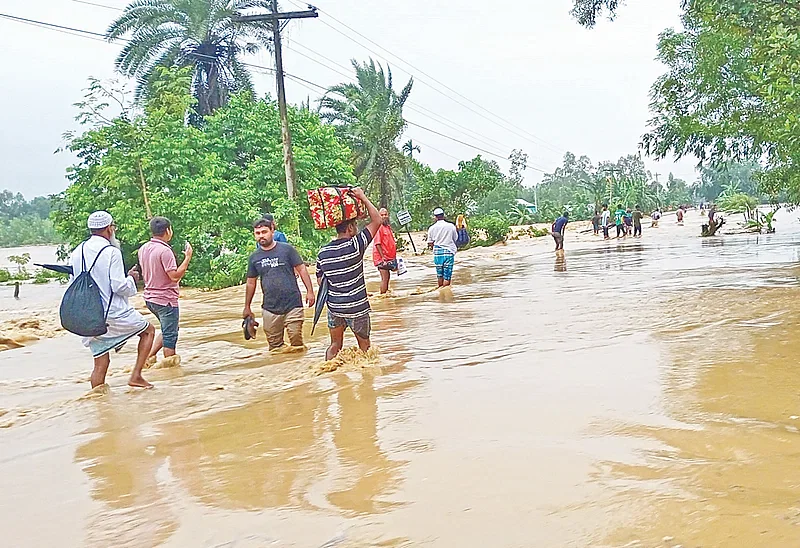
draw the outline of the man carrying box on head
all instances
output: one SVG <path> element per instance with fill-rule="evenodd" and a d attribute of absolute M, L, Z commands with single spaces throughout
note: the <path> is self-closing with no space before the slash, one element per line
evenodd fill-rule
<path fill-rule="evenodd" d="M 327 279 L 329 290 L 327 299 L 328 313 L 328 326 L 330 331 L 331 343 L 326 354 L 326 359 L 330 360 L 337 355 L 343 346 L 344 333 L 347 327 L 352 330 L 362 351 L 366 352 L 370 347 L 371 324 L 370 319 L 370 307 L 366 289 L 363 267 L 364 256 L 368 246 L 381 226 L 382 218 L 378 210 L 369 200 L 362 189 L 356 188 L 351 191 L 366 207 L 369 215 L 369 224 L 359 232 L 355 219 L 344 221 L 336 225 L 337 237 L 320 249 L 317 265 L 317 276 L 320 282 L 323 276 Z"/>

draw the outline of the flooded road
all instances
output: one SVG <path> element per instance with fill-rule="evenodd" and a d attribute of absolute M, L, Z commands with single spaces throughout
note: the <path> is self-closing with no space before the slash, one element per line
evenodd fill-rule
<path fill-rule="evenodd" d="M 327 329 L 318 329 L 303 355 L 269 355 L 263 334 L 246 343 L 241 334 L 242 287 L 211 293 L 187 292 L 182 305 L 181 367 L 148 372 L 157 388 L 142 393 L 125 388 L 133 347 L 111 358 L 110 394 L 87 394 L 91 361 L 75 336 L 59 336 L 0 353 L 0 516 L 7 546 L 147 546 L 187 547 L 548 546 L 800 546 L 800 375 L 797 370 L 800 327 L 800 225 L 796 214 L 778 213 L 778 234 L 698 238 L 701 215 L 692 210 L 681 228 L 668 216 L 640 240 L 606 241 L 570 231 L 564 257 L 554 256 L 550 237 L 459 254 L 452 292 L 427 291 L 435 281 L 430 256 L 411 258 L 408 275 L 395 282 L 393 298 L 373 298 L 373 343 L 380 347 L 379 360 L 322 373 Z M 370 267 L 369 290 L 377 291 L 377 277 Z"/>

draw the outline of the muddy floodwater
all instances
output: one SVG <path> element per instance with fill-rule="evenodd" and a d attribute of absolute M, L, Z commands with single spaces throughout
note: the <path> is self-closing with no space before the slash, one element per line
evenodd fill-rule
<path fill-rule="evenodd" d="M 434 277 L 430 255 L 409 258 L 409 273 L 394 282 L 391 298 L 373 298 L 373 343 L 380 348 L 377 357 L 357 363 L 344 359 L 338 368 L 323 365 L 328 328 L 323 323 L 312 337 L 306 323 L 306 354 L 269 355 L 263 333 L 246 343 L 240 333 L 243 288 L 207 293 L 187 291 L 182 302 L 181 367 L 146 371 L 156 389 L 138 392 L 125 386 L 134 351 L 132 344 L 113 357 L 107 393 L 88 393 L 91 359 L 76 337 L 52 332 L 61 287 L 24 287 L 19 302 L 2 292 L 0 319 L 41 322 L 24 328 L 41 338 L 0 353 L 0 527 L 3 546 L 263 547 L 622 547 L 800 547 L 800 224 L 795 213 L 779 212 L 774 236 L 735 234 L 699 239 L 701 214 L 691 210 L 683 227 L 668 215 L 656 230 L 645 225 L 644 238 L 606 241 L 577 231 L 567 233 L 564 257 L 554 256 L 551 238 L 511 241 L 508 245 L 458 254 L 453 291 L 430 291 Z M 370 266 L 368 289 L 377 291 L 378 278 Z M 6 336 L 23 326 L 5 323 Z"/>

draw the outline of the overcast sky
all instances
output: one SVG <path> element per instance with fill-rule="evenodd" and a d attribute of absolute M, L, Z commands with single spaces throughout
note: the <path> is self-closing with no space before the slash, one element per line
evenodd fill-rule
<path fill-rule="evenodd" d="M 565 151 L 588 156 L 596 162 L 635 153 L 648 118 L 649 87 L 664 68 L 655 60 L 657 35 L 667 27 L 679 26 L 679 0 L 637 0 L 622 8 L 615 23 L 604 21 L 594 30 L 581 29 L 569 15 L 571 0 L 494 1 L 488 4 L 482 1 L 412 0 L 391 3 L 384 0 L 319 0 L 320 18 L 291 22 L 286 31 L 285 71 L 325 87 L 344 81 L 350 59 L 366 60 L 370 56 L 391 65 L 398 90 L 412 74 L 416 81 L 406 113 L 406 120 L 507 158 L 512 148 L 520 148 L 529 154 L 529 164 L 550 172 L 559 165 Z M 3 107 L 0 111 L 0 188 L 33 196 L 58 192 L 66 188 L 65 169 L 74 160 L 68 153 L 54 154 L 65 131 L 77 128 L 73 104 L 80 99 L 88 77 L 113 78 L 113 60 L 121 46 L 0 19 L 0 45 L 6 67 L 6 79 L 0 91 Z M 120 12 L 71 0 L 2 0 L 0 7 L 3 13 L 102 33 Z M 456 168 L 457 159 L 469 159 L 480 151 L 410 124 L 404 139 L 411 138 L 423 148 L 419 158 L 435 167 Z M 693 160 L 655 162 L 646 158 L 647 167 L 665 179 L 670 171 L 692 183 L 696 178 Z M 318 88 L 287 81 L 288 100 L 293 103 L 320 97 Z M 267 73 L 254 75 L 259 94 L 272 93 L 275 80 Z M 258 65 L 272 66 L 270 55 L 264 52 L 247 60 Z M 86 0 L 120 9 L 126 0 Z M 526 183 L 538 182 L 542 174 L 528 170 Z M 342 26 L 340 22 L 363 34 L 389 53 Z M 509 163 L 482 152 L 485 158 L 497 159 L 505 171 Z M 290 0 L 283 0 L 284 9 L 298 9 Z M 371 48 L 373 53 L 351 40 L 348 36 Z M 392 54 L 411 64 L 405 65 Z"/>

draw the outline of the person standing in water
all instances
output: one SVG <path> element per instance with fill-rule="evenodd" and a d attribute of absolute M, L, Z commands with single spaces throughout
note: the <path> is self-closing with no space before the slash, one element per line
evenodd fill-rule
<path fill-rule="evenodd" d="M 684 211 L 683 206 L 680 206 L 677 211 L 676 213 L 677 223 L 679 224 L 683 224 L 684 216 Z"/>
<path fill-rule="evenodd" d="M 659 209 L 655 209 L 651 215 L 652 222 L 651 223 L 651 228 L 653 228 L 658 227 L 659 221 L 661 217 L 661 210 Z"/>
<path fill-rule="evenodd" d="M 138 254 L 139 263 L 145 283 L 144 296 L 146 306 L 158 319 L 161 326 L 161 332 L 156 338 L 148 358 L 154 360 L 159 350 L 163 349 L 164 358 L 175 356 L 179 329 L 179 282 L 185 275 L 193 255 L 193 249 L 187 240 L 184 251 L 184 259 L 179 266 L 173 251 L 169 244 L 174 235 L 171 223 L 166 217 L 154 217 L 150 222 L 152 239 L 140 248 Z"/>
<path fill-rule="evenodd" d="M 371 331 L 370 308 L 363 271 L 363 258 L 369 244 L 382 225 L 383 220 L 379 211 L 370 201 L 361 188 L 353 188 L 353 194 L 365 205 L 371 222 L 359 232 L 356 220 L 344 221 L 336 226 L 337 235 L 335 239 L 321 248 L 318 255 L 317 270 L 318 281 L 322 282 L 323 277 L 327 280 L 329 288 L 327 300 L 328 314 L 328 324 L 331 342 L 326 353 L 326 360 L 333 359 L 343 348 L 345 330 L 349 327 L 354 334 L 361 350 L 365 353 L 371 346 Z"/>
<path fill-rule="evenodd" d="M 601 218 L 600 213 L 597 209 L 595 209 L 594 214 L 593 218 L 592 216 L 593 233 L 594 237 L 599 235 L 600 225 Z"/>
<path fill-rule="evenodd" d="M 152 325 L 129 303 L 128 298 L 137 295 L 137 282 L 140 276 L 135 267 L 125 274 L 122 254 L 116 235 L 116 226 L 111 215 L 105 211 L 96 211 L 89 216 L 87 225 L 91 233 L 91 237 L 73 250 L 70 261 L 73 272 L 70 283 L 82 272 L 89 270 L 100 292 L 103 306 L 106 311 L 107 332 L 100 336 L 83 338 L 83 345 L 91 350 L 94 360 L 94 369 L 90 378 L 92 388 L 105 384 L 106 375 L 110 362 L 110 352 L 121 348 L 131 338 L 138 336 L 137 358 L 128 382 L 129 387 L 152 388 L 151 384 L 143 378 L 142 371 L 153 345 L 155 331 Z"/>
<path fill-rule="evenodd" d="M 566 210 L 551 226 L 553 236 L 555 243 L 555 252 L 563 251 L 563 244 L 565 231 L 568 220 L 568 213 Z"/>
<path fill-rule="evenodd" d="M 316 299 L 308 271 L 296 249 L 287 243 L 274 241 L 275 226 L 273 221 L 263 218 L 253 224 L 254 236 L 259 245 L 259 250 L 250 255 L 248 263 L 245 302 L 242 318 L 254 320 L 251 305 L 256 289 L 256 282 L 260 277 L 263 296 L 262 309 L 263 328 L 268 340 L 269 350 L 276 350 L 284 346 L 284 331 L 288 332 L 289 343 L 293 347 L 304 347 L 302 327 L 304 320 L 303 303 L 297 281 L 298 275 L 306 288 L 306 302 L 309 307 L 313 307 Z"/>
<path fill-rule="evenodd" d="M 604 204 L 602 209 L 601 220 L 601 224 L 603 231 L 604 239 L 607 240 L 609 239 L 610 212 L 608 209 L 608 205 Z"/>
<path fill-rule="evenodd" d="M 633 218 L 632 212 L 630 208 L 627 208 L 624 218 L 625 232 L 626 236 L 632 234 L 632 230 Z"/>
<path fill-rule="evenodd" d="M 614 214 L 615 218 L 616 233 L 616 237 L 618 238 L 625 235 L 624 218 L 626 214 L 625 210 L 623 209 L 622 205 L 618 205 L 617 209 Z"/>
<path fill-rule="evenodd" d="M 428 229 L 427 238 L 428 247 L 433 250 L 434 256 L 434 263 L 436 270 L 438 287 L 446 287 L 451 285 L 455 255 L 457 251 L 457 244 L 458 234 L 455 225 L 446 221 L 443 208 L 437 208 L 432 212 L 436 222 Z"/>
<path fill-rule="evenodd" d="M 378 270 L 381 279 L 380 294 L 382 295 L 387 293 L 389 288 L 390 273 L 398 270 L 397 259 L 396 239 L 391 227 L 390 214 L 386 208 L 381 208 L 379 212 L 382 220 L 381 224 L 373 238 L 373 261 Z"/>
<path fill-rule="evenodd" d="M 633 223 L 634 231 L 633 233 L 634 237 L 642 237 L 642 224 L 643 214 L 639 205 L 636 205 L 632 215 L 633 219 Z"/>

